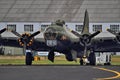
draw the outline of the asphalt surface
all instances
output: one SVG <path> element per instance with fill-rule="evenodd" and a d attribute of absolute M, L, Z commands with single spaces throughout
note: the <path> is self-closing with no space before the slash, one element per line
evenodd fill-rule
<path fill-rule="evenodd" d="M 120 80 L 120 66 L 0 66 L 0 80 Z"/>

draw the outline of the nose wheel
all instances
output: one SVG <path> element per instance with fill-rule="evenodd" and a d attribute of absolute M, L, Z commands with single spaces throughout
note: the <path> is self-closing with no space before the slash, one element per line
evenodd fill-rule
<path fill-rule="evenodd" d="M 96 65 L 96 57 L 94 52 L 91 52 L 87 58 L 82 57 L 84 58 L 80 58 L 80 65 Z"/>

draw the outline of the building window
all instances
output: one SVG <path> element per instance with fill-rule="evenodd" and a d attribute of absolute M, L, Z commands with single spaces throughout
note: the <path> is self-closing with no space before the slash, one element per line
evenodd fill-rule
<path fill-rule="evenodd" d="M 79 32 L 82 32 L 83 28 L 83 25 L 75 25 L 75 30 Z"/>
<path fill-rule="evenodd" d="M 115 32 L 119 32 L 119 29 L 120 25 L 110 25 L 110 29 Z"/>
<path fill-rule="evenodd" d="M 98 31 L 102 31 L 102 25 L 93 25 L 93 30 L 94 32 Z"/>
<path fill-rule="evenodd" d="M 43 31 L 48 27 L 51 25 L 41 25 L 41 31 Z"/>
<path fill-rule="evenodd" d="M 33 32 L 33 25 L 29 24 L 31 25 L 24 25 L 24 31 Z"/>
<path fill-rule="evenodd" d="M 13 31 L 11 30 L 16 31 L 16 24 L 8 24 L 7 26 L 7 30 Z"/>

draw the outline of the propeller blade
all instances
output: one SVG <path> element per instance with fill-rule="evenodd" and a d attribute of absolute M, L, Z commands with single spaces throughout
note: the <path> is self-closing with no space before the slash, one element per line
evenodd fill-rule
<path fill-rule="evenodd" d="M 78 37 L 82 37 L 81 36 L 78 32 L 71 30 L 72 33 Z"/>
<path fill-rule="evenodd" d="M 92 38 L 99 34 L 101 32 L 99 31 L 98 31 L 94 33 L 89 36 L 88 38 Z"/>
<path fill-rule="evenodd" d="M 89 34 L 89 15 L 87 9 L 86 9 L 84 18 L 83 27 L 81 34 Z"/>
<path fill-rule="evenodd" d="M 1 30 L 0 29 L 0 34 L 1 34 L 6 31 L 6 28 L 5 28 Z"/>
<path fill-rule="evenodd" d="M 26 53 L 26 42 L 24 40 L 23 52 L 25 56 Z"/>
<path fill-rule="evenodd" d="M 28 37 L 31 38 L 39 34 L 41 32 L 39 31 L 38 31 L 34 33 L 30 36 Z"/>
<path fill-rule="evenodd" d="M 87 55 L 86 56 L 87 52 L 87 46 L 85 42 L 84 49 L 84 56 L 82 57 L 86 57 Z"/>
<path fill-rule="evenodd" d="M 22 36 L 17 32 L 12 30 L 11 32 L 17 36 L 21 38 Z"/>
<path fill-rule="evenodd" d="M 113 33 L 111 34 L 118 36 L 116 35 L 118 34 L 113 31 L 109 29 L 106 30 L 111 33 Z"/>
<path fill-rule="evenodd" d="M 54 50 L 51 50 L 48 55 L 48 60 L 51 60 L 49 61 L 54 62 L 54 58 L 55 54 L 54 55 Z"/>

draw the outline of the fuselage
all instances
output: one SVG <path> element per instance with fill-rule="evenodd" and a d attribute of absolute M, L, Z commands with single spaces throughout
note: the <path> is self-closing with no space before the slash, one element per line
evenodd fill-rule
<path fill-rule="evenodd" d="M 45 32 L 44 33 L 45 42 L 47 46 L 51 47 L 55 47 L 57 51 L 58 50 L 60 52 L 61 52 L 67 49 L 68 48 L 69 49 L 71 45 L 71 41 L 66 32 L 64 28 L 62 27 L 64 26 L 55 25 L 57 24 L 52 24 L 50 27 L 46 28 Z"/>

